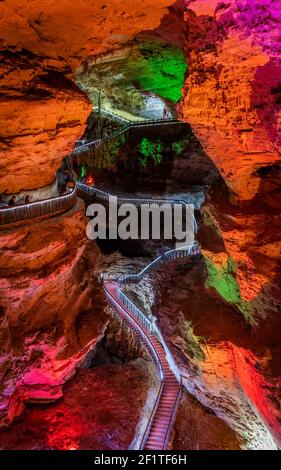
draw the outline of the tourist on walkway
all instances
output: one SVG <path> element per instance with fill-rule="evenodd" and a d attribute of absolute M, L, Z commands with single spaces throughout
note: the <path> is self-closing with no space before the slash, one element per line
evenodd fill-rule
<path fill-rule="evenodd" d="M 75 184 L 73 180 L 69 180 L 66 185 L 66 189 L 68 192 L 72 192 L 74 189 L 75 188 Z"/>
<path fill-rule="evenodd" d="M 30 202 L 30 197 L 28 194 L 25 196 L 25 200 L 24 204 L 29 204 Z"/>
<path fill-rule="evenodd" d="M 8 204 L 4 202 L 2 198 L 2 195 L 0 195 L 0 209 L 3 208 L 5 208 L 7 205 Z"/>
<path fill-rule="evenodd" d="M 94 186 L 95 184 L 95 183 L 94 179 L 92 175 L 89 175 L 86 180 L 86 185 L 90 186 Z"/>

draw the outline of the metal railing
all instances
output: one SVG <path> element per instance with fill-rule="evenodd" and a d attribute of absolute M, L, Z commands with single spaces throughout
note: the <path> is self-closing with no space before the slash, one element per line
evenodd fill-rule
<path fill-rule="evenodd" d="M 118 115 L 108 111 L 101 109 L 101 114 L 102 114 L 125 124 L 119 129 L 114 131 L 107 136 L 89 142 L 79 146 L 75 148 L 72 152 L 73 155 L 76 155 L 82 152 L 85 152 L 91 148 L 95 147 L 97 148 L 122 134 L 131 128 L 140 127 L 147 127 L 163 125 L 180 124 L 187 124 L 184 122 L 178 120 L 174 118 L 160 119 L 142 119 L 131 121 Z"/>
<path fill-rule="evenodd" d="M 182 248 L 178 248 L 172 249 L 166 252 L 159 256 L 147 265 L 145 267 L 143 270 L 136 274 L 128 274 L 122 275 L 118 277 L 118 281 L 119 285 L 131 284 L 140 282 L 147 273 L 153 269 L 157 268 L 158 266 L 174 260 L 186 257 L 192 256 L 196 256 L 200 255 L 200 250 L 198 245 L 195 241 L 192 245 Z"/>
<path fill-rule="evenodd" d="M 77 192 L 76 188 L 72 191 L 64 195 L 56 197 L 46 199 L 17 206 L 12 206 L 5 208 L 0 208 L 0 225 L 15 223 L 16 222 L 30 219 L 68 210 L 76 204 L 77 198 Z"/>
<path fill-rule="evenodd" d="M 157 412 L 163 390 L 164 380 L 162 365 L 156 350 L 148 337 L 148 333 L 151 333 L 155 341 L 160 344 L 165 352 L 165 357 L 169 367 L 175 376 L 179 384 L 181 385 L 182 380 L 180 372 L 172 354 L 158 326 L 156 316 L 148 316 L 139 308 L 134 303 L 121 289 L 122 285 L 140 282 L 143 277 L 150 271 L 167 262 L 181 258 L 200 255 L 200 250 L 196 240 L 194 243 L 181 248 L 177 248 L 169 250 L 159 256 L 138 273 L 121 275 L 115 278 L 111 278 L 106 279 L 106 274 L 101 276 L 107 297 L 114 309 L 128 322 L 128 315 L 130 318 L 129 324 L 135 322 L 141 332 L 143 339 L 146 343 L 156 365 L 160 378 L 160 387 L 147 425 L 141 443 L 141 448 L 143 448 L 150 433 L 154 418 Z M 108 203 L 111 197 L 117 197 L 117 203 L 133 203 L 137 205 L 156 203 L 161 204 L 170 203 L 171 205 L 180 204 L 187 206 L 187 202 L 180 200 L 125 197 L 115 196 L 96 187 L 91 187 L 79 182 L 77 184 L 78 195 L 93 197 L 103 202 Z M 167 446 L 171 430 L 176 414 L 180 398 L 180 386 L 179 389 L 169 422 L 165 431 L 164 448 Z M 109 290 L 110 285 L 114 285 L 114 291 L 116 298 L 113 297 Z M 194 228 L 196 233 L 198 227 L 194 216 Z"/>
<path fill-rule="evenodd" d="M 147 335 L 146 331 L 142 327 L 146 328 L 146 323 L 142 315 L 136 317 L 139 321 L 137 323 L 133 316 L 128 317 L 121 303 L 118 303 L 109 291 L 105 284 L 105 291 L 108 299 L 114 309 L 122 316 L 129 327 L 134 329 L 141 337 L 142 341 L 145 345 L 147 350 L 156 366 L 157 371 L 159 376 L 160 384 L 146 427 L 139 445 L 139 450 L 143 449 L 149 436 L 160 402 L 163 391 L 164 383 L 164 376 L 162 363 L 152 341 Z M 175 417 L 179 401 L 180 392 L 174 405 L 172 416 L 166 430 L 164 442 L 164 448 L 166 448 L 167 444 Z M 180 378 L 180 385 L 181 383 L 181 376 Z"/>
<path fill-rule="evenodd" d="M 96 139 L 87 143 L 81 145 L 75 148 L 72 152 L 73 155 L 76 155 L 82 152 L 85 152 L 94 147 L 98 148 L 102 145 L 117 137 L 127 131 L 131 126 L 128 124 L 126 124 L 119 129 L 106 136 L 102 138 Z"/>
<path fill-rule="evenodd" d="M 175 117 L 163 118 L 148 118 L 137 115 L 131 114 L 137 119 L 128 119 L 118 114 L 101 107 L 100 110 L 101 115 L 108 117 L 114 120 L 127 123 L 131 125 L 131 124 L 138 123 L 157 123 L 155 124 L 161 123 L 174 123 L 185 124 L 185 122 L 184 121 L 180 121 L 176 118 Z M 94 105 L 93 109 L 96 113 L 97 112 L 99 111 L 99 107 L 95 106 Z"/>
<path fill-rule="evenodd" d="M 133 323 L 136 326 L 138 330 L 137 332 L 141 334 L 142 340 L 145 344 L 150 355 L 156 365 L 160 381 L 160 385 L 154 403 L 151 413 L 140 443 L 139 450 L 144 448 L 150 433 L 154 420 L 156 416 L 161 399 L 165 382 L 165 377 L 163 372 L 163 368 L 161 360 L 153 344 L 155 340 L 159 342 L 165 351 L 166 359 L 179 384 L 179 387 L 176 400 L 172 406 L 172 411 L 169 422 L 165 430 L 165 433 L 163 449 L 167 448 L 172 428 L 176 415 L 180 400 L 182 379 L 179 370 L 167 345 L 156 323 L 156 317 L 149 318 L 139 309 L 133 303 L 120 289 L 116 282 L 116 293 L 117 297 L 120 301 L 120 303 L 115 299 L 109 291 L 106 282 L 104 288 L 108 299 L 112 306 L 124 319 L 131 328 Z M 155 339 L 154 341 L 148 337 L 147 331 L 151 332 Z M 124 307 L 125 306 L 130 313 L 129 318 Z M 137 330 L 134 326 L 133 330 Z"/>
<path fill-rule="evenodd" d="M 118 286 L 117 290 L 117 294 L 122 303 L 126 306 L 146 329 L 151 332 L 163 347 L 165 351 L 167 360 L 171 369 L 174 373 L 178 380 L 180 380 L 180 374 L 178 370 L 177 366 L 169 349 L 165 341 L 157 324 L 157 319 L 155 316 L 149 317 L 142 312 L 127 296 Z"/>
<path fill-rule="evenodd" d="M 108 203 L 110 200 L 110 198 L 117 198 L 117 204 L 123 204 L 130 203 L 140 206 L 146 204 L 169 204 L 173 207 L 176 205 L 182 205 L 186 211 L 189 204 L 182 200 L 167 199 L 153 198 L 140 198 L 115 195 L 105 191 L 101 190 L 94 186 L 92 187 L 78 181 L 76 184 L 78 192 L 78 195 L 82 197 L 86 195 L 95 198 L 100 201 Z M 198 230 L 198 226 L 195 217 L 193 217 L 194 229 L 196 234 Z"/>
<path fill-rule="evenodd" d="M 117 295 L 117 299 L 114 298 L 110 292 L 105 284 L 104 288 L 108 299 L 114 309 L 120 313 L 130 327 L 132 322 L 137 331 L 142 334 L 151 356 L 157 367 L 158 372 L 161 380 L 163 379 L 163 372 L 161 362 L 159 359 L 158 355 L 142 327 L 142 325 L 145 329 L 145 322 L 140 321 L 140 325 L 136 320 L 141 320 L 136 316 L 134 314 L 130 315 L 129 320 L 127 313 L 126 313 L 122 304 L 122 300 Z M 117 302 L 119 298 L 120 302 Z"/>

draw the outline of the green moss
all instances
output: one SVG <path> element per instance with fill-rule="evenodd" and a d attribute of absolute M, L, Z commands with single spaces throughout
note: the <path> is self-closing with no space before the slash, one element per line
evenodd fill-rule
<path fill-rule="evenodd" d="M 185 341 L 185 352 L 190 356 L 193 358 L 197 359 L 199 361 L 204 361 L 205 359 L 205 355 L 203 349 L 201 348 L 200 341 L 202 341 L 202 337 L 196 336 L 194 333 L 194 328 L 192 322 L 190 321 L 185 320 L 183 324 L 183 333 Z"/>
<path fill-rule="evenodd" d="M 139 162 L 141 166 L 146 166 L 151 158 L 154 161 L 155 165 L 159 165 L 161 162 L 163 158 L 162 152 L 163 150 L 163 146 L 159 139 L 158 138 L 157 142 L 153 142 L 149 139 L 147 138 L 143 138 L 140 143 L 139 148 L 140 154 L 139 158 Z"/>
<path fill-rule="evenodd" d="M 213 263 L 206 257 L 206 264 L 208 272 L 208 277 L 206 281 L 206 287 L 211 287 L 215 288 L 222 297 L 229 302 L 234 303 L 239 303 L 240 299 L 241 300 L 239 287 L 237 283 L 232 274 L 232 266 L 227 263 L 226 265 L 218 266 Z"/>
<path fill-rule="evenodd" d="M 218 293 L 222 297 L 228 302 L 235 305 L 240 311 L 244 316 L 247 321 L 253 323 L 252 314 L 252 307 L 250 302 L 247 302 L 242 299 L 239 285 L 235 277 L 236 269 L 236 262 L 229 257 L 227 262 L 222 265 L 217 265 L 210 260 L 207 256 L 205 259 L 208 275 L 205 284 L 205 288 L 214 288 Z"/>
<path fill-rule="evenodd" d="M 142 89 L 144 90 L 148 90 L 162 97 L 170 100 L 176 103 L 181 97 L 181 89 L 184 84 L 184 78 L 187 66 L 184 56 L 181 50 L 174 46 L 160 45 L 156 46 L 150 43 L 145 45 L 141 45 L 140 49 L 143 59 L 139 65 L 139 73 L 138 80 Z"/>
<path fill-rule="evenodd" d="M 179 155 L 184 151 L 185 147 L 185 140 L 182 140 L 178 142 L 174 142 L 172 145 L 172 150 L 174 154 Z"/>

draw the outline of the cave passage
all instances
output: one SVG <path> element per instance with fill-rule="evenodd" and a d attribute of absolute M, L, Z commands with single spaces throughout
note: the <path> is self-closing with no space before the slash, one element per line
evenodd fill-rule
<path fill-rule="evenodd" d="M 167 0 L 126 2 L 118 0 L 61 0 L 57 2 L 7 0 L 0 2 L 0 93 L 1 149 L 0 188 L 0 449 L 7 450 L 164 450 L 277 450 L 281 441 L 281 325 L 280 260 L 281 119 L 280 0 Z M 99 237 L 95 237 L 97 215 L 101 215 Z"/>

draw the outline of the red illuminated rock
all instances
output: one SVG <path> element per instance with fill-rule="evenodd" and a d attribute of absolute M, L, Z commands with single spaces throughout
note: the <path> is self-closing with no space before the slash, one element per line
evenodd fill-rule
<path fill-rule="evenodd" d="M 100 366 L 89 370 L 80 371 L 72 381 L 64 386 L 64 398 L 57 403 L 46 406 L 36 407 L 30 410 L 15 423 L 11 429 L 0 431 L 1 448 L 7 449 L 68 450 L 88 449 L 99 450 L 123 450 L 128 448 L 133 442 L 135 434 L 144 421 L 145 415 L 144 411 L 147 400 L 147 390 L 151 387 L 153 380 L 148 366 L 142 359 L 122 365 L 114 364 Z M 127 386 L 124 392 L 124 382 Z"/>
<path fill-rule="evenodd" d="M 91 241 L 85 249 L 84 207 L 81 202 L 65 214 L 32 223 L 28 223 L 3 231 L 0 238 L 1 254 L 0 272 L 1 276 L 1 313 L 0 317 L 1 337 L 0 390 L 1 396 L 0 425 L 7 424 L 22 411 L 24 402 L 41 401 L 46 402 L 55 400 L 61 396 L 63 383 L 71 377 L 103 335 L 108 320 L 103 311 L 103 295 L 96 277 L 88 271 L 97 269 L 100 256 L 97 248 Z"/>

